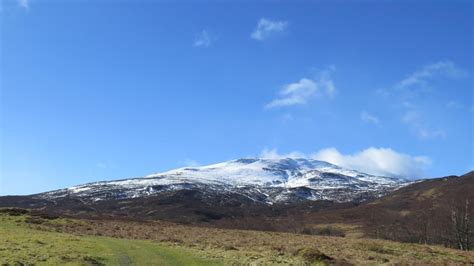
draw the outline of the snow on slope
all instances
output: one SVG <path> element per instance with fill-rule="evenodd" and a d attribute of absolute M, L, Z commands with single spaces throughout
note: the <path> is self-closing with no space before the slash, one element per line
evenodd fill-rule
<path fill-rule="evenodd" d="M 143 178 L 137 178 L 113 181 L 99 182 L 76 186 L 66 189 L 45 193 L 42 197 L 51 198 L 68 196 L 89 197 L 95 200 L 114 198 L 131 198 L 151 195 L 171 190 L 192 189 L 211 190 L 216 193 L 231 191 L 235 193 L 244 193 L 256 198 L 267 197 L 267 202 L 278 201 L 283 201 L 292 197 L 296 192 L 302 194 L 301 189 L 310 189 L 299 196 L 309 200 L 324 199 L 347 201 L 369 192 L 375 195 L 382 194 L 406 184 L 405 180 L 401 179 L 370 175 L 356 171 L 342 168 L 326 162 L 308 159 L 264 159 L 251 158 L 247 159 L 241 159 L 200 167 L 185 167 L 161 173 L 152 174 Z M 348 195 L 339 195 L 344 192 Z M 270 198 L 271 193 L 276 194 Z"/>
<path fill-rule="evenodd" d="M 309 180 L 313 178 L 322 178 L 321 174 L 326 173 L 330 173 L 354 178 L 358 181 L 365 182 L 371 182 L 388 185 L 400 182 L 402 180 L 385 177 L 375 176 L 366 174 L 352 170 L 345 169 L 329 163 L 321 161 L 306 159 L 288 159 L 240 159 L 207 166 L 191 168 L 187 167 L 147 176 L 146 178 L 158 178 L 164 183 L 168 182 L 173 183 L 185 180 L 189 182 L 220 184 L 224 184 L 236 186 L 244 186 L 249 185 L 286 187 L 290 188 L 310 185 Z"/>

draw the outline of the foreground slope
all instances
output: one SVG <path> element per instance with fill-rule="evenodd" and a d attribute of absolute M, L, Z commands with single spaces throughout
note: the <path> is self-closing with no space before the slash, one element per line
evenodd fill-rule
<path fill-rule="evenodd" d="M 72 265 L 168 265 L 261 264 L 265 265 L 274 264 L 294 265 L 325 264 L 348 265 L 413 264 L 474 264 L 474 253 L 458 251 L 437 246 L 406 244 L 380 240 L 346 238 L 342 237 L 328 237 L 283 233 L 208 228 L 180 225 L 167 222 L 140 222 L 105 220 L 101 221 L 95 220 L 59 219 L 47 216 L 32 216 L 25 214 L 14 216 L 4 213 L 0 215 L 0 263 L 13 265 L 23 263 Z"/>
<path fill-rule="evenodd" d="M 80 236 L 64 233 L 41 230 L 37 230 L 38 224 L 44 223 L 40 218 L 23 215 L 11 216 L 0 212 L 0 265 L 129 265 L 133 264 L 140 265 L 220 265 L 217 261 L 206 258 L 197 252 L 187 248 L 165 245 L 142 240 L 133 240 L 94 236 Z M 55 220 L 56 225 L 68 223 L 64 220 Z"/>

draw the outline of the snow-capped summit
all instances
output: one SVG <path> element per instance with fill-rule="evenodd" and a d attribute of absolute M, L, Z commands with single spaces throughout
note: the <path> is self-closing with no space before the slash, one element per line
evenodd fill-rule
<path fill-rule="evenodd" d="M 160 179 L 162 183 L 169 182 L 174 183 L 183 181 L 195 183 L 223 184 L 237 186 L 241 186 L 254 185 L 268 187 L 292 187 L 311 186 L 312 182 L 316 178 L 322 179 L 322 174 L 334 174 L 354 178 L 352 181 L 374 182 L 381 184 L 393 184 L 401 181 L 400 179 L 396 179 L 365 174 L 352 170 L 344 169 L 335 165 L 322 161 L 301 158 L 295 159 L 290 158 L 278 159 L 268 159 L 246 158 L 200 167 L 186 167 L 177 169 L 162 173 L 153 174 L 146 177 Z M 315 188 L 318 188 L 315 183 Z"/>
<path fill-rule="evenodd" d="M 269 203 L 281 201 L 304 200 L 318 200 L 322 199 L 339 201 L 360 200 L 380 196 L 408 183 L 402 179 L 371 175 L 340 167 L 323 161 L 301 158 L 268 159 L 256 158 L 244 158 L 206 166 L 194 167 L 186 167 L 154 174 L 139 178 L 91 183 L 46 193 L 39 195 L 46 198 L 65 197 L 79 197 L 97 200 L 123 198 L 133 198 L 153 195 L 168 191 L 173 191 L 187 189 L 197 189 L 211 193 L 235 193 L 244 194 L 252 199 Z"/>

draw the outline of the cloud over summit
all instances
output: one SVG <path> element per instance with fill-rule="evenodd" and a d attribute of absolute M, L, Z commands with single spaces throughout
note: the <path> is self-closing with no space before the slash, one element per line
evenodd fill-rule
<path fill-rule="evenodd" d="M 413 156 L 398 152 L 390 148 L 382 148 L 370 147 L 358 152 L 351 154 L 344 154 L 332 147 L 319 150 L 314 153 L 306 154 L 295 151 L 285 154 L 281 154 L 275 149 L 264 149 L 259 157 L 272 159 L 285 158 L 309 158 L 328 162 L 345 168 L 357 170 L 365 173 L 377 175 L 396 177 L 403 177 L 412 179 L 424 177 L 424 170 L 431 164 L 431 160 L 425 156 Z"/>

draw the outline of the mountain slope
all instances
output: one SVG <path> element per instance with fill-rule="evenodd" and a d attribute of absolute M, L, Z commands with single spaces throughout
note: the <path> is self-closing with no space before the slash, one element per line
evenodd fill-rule
<path fill-rule="evenodd" d="M 204 186 L 187 189 L 164 191 L 143 197 L 89 201 L 87 195 L 80 197 L 76 194 L 68 195 L 67 189 L 49 193 L 27 196 L 16 196 L 0 197 L 0 207 L 17 207 L 31 209 L 36 213 L 102 220 L 118 219 L 123 220 L 152 221 L 163 220 L 209 227 L 247 229 L 306 233 L 317 232 L 316 228 L 329 225 L 347 225 L 351 228 L 356 227 L 369 237 L 383 238 L 405 242 L 436 244 L 457 248 L 456 233 L 453 223 L 453 217 L 461 217 L 468 212 L 470 217 L 474 217 L 474 172 L 461 176 L 454 176 L 416 181 L 397 189 L 384 196 L 370 200 L 360 201 L 338 202 L 323 200 L 305 200 L 301 198 L 290 198 L 295 201 L 280 201 L 270 205 L 264 200 L 255 200 L 253 191 L 263 190 L 257 186 L 236 188 L 227 190 L 214 190 L 220 186 Z M 297 187 L 293 188 L 275 187 L 283 191 L 292 191 L 302 193 L 313 189 L 306 187 Z M 474 239 L 474 223 L 470 223 L 471 239 Z M 63 197 L 53 197 L 56 193 Z"/>
<path fill-rule="evenodd" d="M 294 217 L 298 215 L 298 219 L 307 227 L 316 224 L 340 223 L 356 225 L 363 229 L 366 236 L 394 240 L 404 242 L 410 242 L 428 244 L 441 244 L 449 247 L 466 249 L 473 248 L 470 239 L 474 239 L 474 171 L 460 176 L 452 176 L 422 180 L 399 189 L 377 199 L 365 202 L 354 207 L 334 209 L 326 209 L 316 212 L 300 204 L 295 210 L 280 220 L 293 221 Z M 257 217 L 254 222 L 266 219 L 262 217 Z"/>
<path fill-rule="evenodd" d="M 409 183 L 403 179 L 370 175 L 356 171 L 342 168 L 326 162 L 307 159 L 253 159 L 240 159 L 202 167 L 187 167 L 150 175 L 142 178 L 135 178 L 122 180 L 91 183 L 35 195 L 38 199 L 80 198 L 87 201 L 111 200 L 144 197 L 161 194 L 169 191 L 196 190 L 211 194 L 221 194 L 238 195 L 248 198 L 249 200 L 271 204 L 279 202 L 293 202 L 301 200 L 330 200 L 339 202 L 360 201 L 376 198 Z"/>

